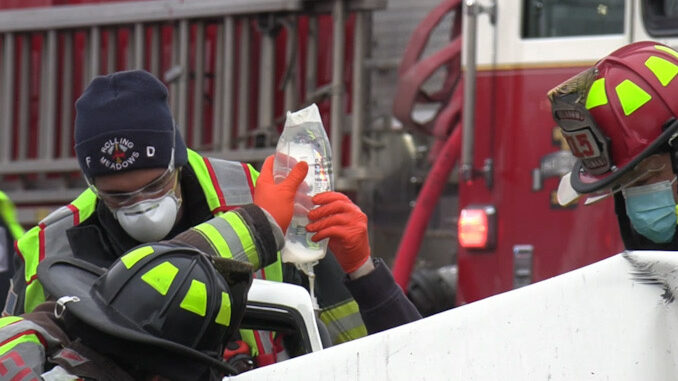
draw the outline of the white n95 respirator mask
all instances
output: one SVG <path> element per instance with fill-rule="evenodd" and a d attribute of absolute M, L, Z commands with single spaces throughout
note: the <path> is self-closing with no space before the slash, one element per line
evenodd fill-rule
<path fill-rule="evenodd" d="M 114 215 L 124 230 L 133 238 L 142 243 L 159 241 L 166 237 L 173 227 L 176 220 L 181 202 L 175 195 L 174 189 L 165 195 L 159 198 L 146 200 L 141 201 L 132 205 L 120 208 L 114 211 Z"/>

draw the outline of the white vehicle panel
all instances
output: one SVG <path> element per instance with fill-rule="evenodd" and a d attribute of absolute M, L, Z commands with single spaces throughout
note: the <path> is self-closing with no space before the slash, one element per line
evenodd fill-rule
<path fill-rule="evenodd" d="M 678 371 L 678 301 L 666 302 L 662 297 L 662 287 L 642 283 L 632 279 L 633 266 L 620 254 L 586 267 L 522 288 L 492 297 L 378 334 L 313 353 L 226 379 L 235 381 L 292 379 L 297 380 L 441 380 L 668 380 L 675 379 Z M 678 252 L 633 252 L 634 257 L 649 262 L 657 261 L 668 270 L 664 274 L 671 278 L 678 263 Z"/>

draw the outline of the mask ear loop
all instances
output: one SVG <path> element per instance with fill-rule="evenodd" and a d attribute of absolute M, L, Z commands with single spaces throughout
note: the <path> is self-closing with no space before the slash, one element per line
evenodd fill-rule
<path fill-rule="evenodd" d="M 88 176 L 83 175 L 84 178 L 89 189 L 99 198 L 100 198 L 99 193 L 94 184 L 93 179 L 88 177 Z"/>
<path fill-rule="evenodd" d="M 608 192 L 603 194 L 598 195 L 594 195 L 586 199 L 585 206 L 591 204 L 607 198 L 616 194 L 624 189 L 631 187 L 631 185 L 649 176 L 653 173 L 661 171 L 665 168 L 665 164 L 663 164 L 657 168 L 648 169 L 644 170 L 636 176 L 623 184 L 616 187 L 612 189 Z"/>
<path fill-rule="evenodd" d="M 174 170 L 175 168 L 175 152 L 176 142 L 177 126 L 175 121 L 173 119 L 173 125 L 172 134 L 173 142 L 171 150 L 170 163 L 168 167 L 170 171 Z"/>
<path fill-rule="evenodd" d="M 637 182 L 646 178 L 654 173 L 662 171 L 666 166 L 665 164 L 662 164 L 656 168 L 648 168 L 644 170 L 637 176 L 619 187 L 622 188 L 627 188 L 633 186 L 633 184 L 637 183 Z"/>
<path fill-rule="evenodd" d="M 671 164 L 672 166 L 672 170 L 674 174 L 678 174 L 678 147 L 676 147 L 676 138 L 678 137 L 678 133 L 670 137 L 668 141 L 668 145 Z"/>
<path fill-rule="evenodd" d="M 177 125 L 175 120 L 173 118 L 173 129 L 172 133 L 173 141 L 173 145 L 171 151 L 170 163 L 169 170 L 170 172 L 175 170 L 175 151 L 176 143 Z M 174 197 L 177 202 L 177 208 L 181 207 L 183 200 L 182 196 L 181 191 L 177 192 L 176 190 L 177 186 L 180 182 L 181 170 L 176 174 L 175 183 L 172 189 L 173 194 L 174 192 Z"/>
<path fill-rule="evenodd" d="M 662 171 L 666 166 L 664 163 L 657 168 L 648 168 L 643 171 L 637 176 L 624 184 L 620 186 L 612 192 L 613 194 L 623 190 L 623 189 L 627 189 L 633 187 L 633 183 L 634 184 L 650 176 L 654 173 Z"/>

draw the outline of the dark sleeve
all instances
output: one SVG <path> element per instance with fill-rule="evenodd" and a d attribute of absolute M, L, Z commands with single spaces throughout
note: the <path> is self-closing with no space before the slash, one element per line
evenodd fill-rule
<path fill-rule="evenodd" d="M 61 346 L 65 346 L 69 344 L 70 340 L 66 332 L 64 327 L 58 319 L 54 315 L 54 310 L 56 303 L 53 301 L 47 301 L 38 305 L 31 313 L 23 314 L 22 317 L 26 320 L 36 323 L 48 333 L 58 340 Z"/>
<path fill-rule="evenodd" d="M 3 258 L 1 259 L 7 267 L 4 271 L 0 272 L 0 310 L 4 309 L 4 302 L 6 299 L 10 286 L 10 281 L 14 274 L 14 254 L 13 237 L 10 233 L 9 227 L 0 217 L 0 242 L 2 242 L 2 247 L 0 247 L 0 254 Z"/>
<path fill-rule="evenodd" d="M 2 311 L 2 316 L 15 315 L 19 315 L 25 313 L 24 308 L 25 290 L 27 286 L 25 280 L 24 260 L 14 260 L 15 270 L 4 304 L 4 307 Z"/>
<path fill-rule="evenodd" d="M 407 298 L 395 281 L 389 269 L 381 258 L 374 258 L 375 269 L 368 274 L 354 280 L 346 278 L 345 283 L 347 287 L 359 306 L 360 312 L 367 329 L 370 334 L 385 330 L 420 319 L 421 315 L 414 306 Z"/>

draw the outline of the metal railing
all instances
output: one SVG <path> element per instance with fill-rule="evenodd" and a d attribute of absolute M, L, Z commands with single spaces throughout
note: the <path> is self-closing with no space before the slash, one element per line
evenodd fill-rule
<path fill-rule="evenodd" d="M 73 180 L 79 170 L 72 148 L 75 100 L 95 75 L 127 69 L 146 69 L 168 84 L 173 114 L 189 146 L 211 156 L 250 162 L 262 160 L 271 153 L 286 110 L 297 109 L 312 102 L 326 102 L 329 107 L 327 122 L 334 152 L 334 164 L 338 188 L 350 189 L 361 172 L 361 145 L 366 113 L 364 64 L 369 48 L 370 12 L 384 7 L 387 0 L 194 0 L 160 0 L 0 11 L 0 184 L 18 204 L 68 201 L 82 189 Z M 320 52 L 331 53 L 331 78 L 323 84 L 318 79 Z M 332 34 L 331 45 L 319 40 L 319 24 L 328 20 L 327 15 L 331 15 Z M 350 133 L 350 167 L 342 168 L 342 141 Z M 345 40 L 348 19 L 352 24 L 353 44 Z M 345 114 L 347 99 L 351 101 L 351 118 Z M 345 46 L 352 46 L 350 63 L 346 58 Z M 353 76 L 344 78 L 349 66 Z"/>

